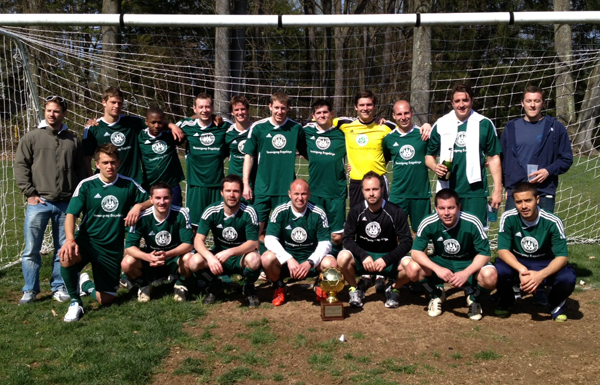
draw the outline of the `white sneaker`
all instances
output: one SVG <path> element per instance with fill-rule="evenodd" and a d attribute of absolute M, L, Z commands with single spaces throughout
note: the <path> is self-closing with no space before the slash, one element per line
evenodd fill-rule
<path fill-rule="evenodd" d="M 174 300 L 178 302 L 185 302 L 187 297 L 187 292 L 188 290 L 186 286 L 174 284 Z"/>
<path fill-rule="evenodd" d="M 68 293 L 64 287 L 62 287 L 57 290 L 53 292 L 52 297 L 55 301 L 60 302 L 65 302 L 70 300 L 70 297 Z"/>
<path fill-rule="evenodd" d="M 88 273 L 81 273 L 79 280 L 79 286 L 80 296 L 82 297 L 88 295 L 88 293 L 84 292 L 82 287 L 84 283 L 91 280 Z"/>
<path fill-rule="evenodd" d="M 436 317 L 442 314 L 442 299 L 440 298 L 432 298 L 429 303 L 428 306 L 428 312 L 429 316 L 434 317 Z"/>
<path fill-rule="evenodd" d="M 471 320 L 475 320 L 477 321 L 482 319 L 482 309 L 481 305 L 477 302 L 471 301 L 467 301 L 470 302 L 468 315 Z"/>
<path fill-rule="evenodd" d="M 79 321 L 82 316 L 84 315 L 84 311 L 82 306 L 77 302 L 73 301 L 70 305 L 66 314 L 64 317 L 64 321 L 67 322 L 72 322 Z"/>
<path fill-rule="evenodd" d="M 146 286 L 140 287 L 138 290 L 138 302 L 144 303 L 149 302 L 151 298 L 150 295 L 152 285 L 148 285 Z"/>

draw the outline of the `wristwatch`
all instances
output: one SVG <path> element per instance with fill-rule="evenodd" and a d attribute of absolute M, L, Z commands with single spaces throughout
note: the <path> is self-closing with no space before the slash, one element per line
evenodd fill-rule
<path fill-rule="evenodd" d="M 307 260 L 309 264 L 311 267 L 311 269 L 315 267 L 315 262 L 312 260 L 309 259 Z"/>

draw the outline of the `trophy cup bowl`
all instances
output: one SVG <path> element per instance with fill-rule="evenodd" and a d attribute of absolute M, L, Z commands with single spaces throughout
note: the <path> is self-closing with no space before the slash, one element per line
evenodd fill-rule
<path fill-rule="evenodd" d="M 321 289 L 327 293 L 327 297 L 326 302 L 331 303 L 335 303 L 340 302 L 336 295 L 345 288 L 344 277 L 341 271 L 337 268 L 327 268 L 321 273 L 320 280 L 320 285 Z"/>

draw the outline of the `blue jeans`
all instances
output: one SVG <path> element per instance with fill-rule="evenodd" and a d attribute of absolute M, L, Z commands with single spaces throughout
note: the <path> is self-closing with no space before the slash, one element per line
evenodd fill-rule
<path fill-rule="evenodd" d="M 40 292 L 40 288 L 39 273 L 41 265 L 41 257 L 40 252 L 42 245 L 46 228 L 49 220 L 51 220 L 54 246 L 54 254 L 52 274 L 50 280 L 51 288 L 53 292 L 65 285 L 60 273 L 60 264 L 58 253 L 65 241 L 65 235 L 64 224 L 69 201 L 45 201 L 45 204 L 27 205 L 24 228 L 25 249 L 22 258 L 22 268 L 25 284 L 22 291 L 31 291 Z"/>

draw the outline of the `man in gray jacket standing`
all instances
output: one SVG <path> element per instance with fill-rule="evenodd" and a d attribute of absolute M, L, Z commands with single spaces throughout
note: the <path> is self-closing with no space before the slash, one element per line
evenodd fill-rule
<path fill-rule="evenodd" d="M 65 241 L 64 223 L 68 204 L 73 192 L 81 180 L 85 178 L 85 167 L 81 143 L 77 136 L 69 131 L 63 121 L 67 112 L 67 104 L 61 96 L 51 96 L 46 99 L 44 112 L 45 116 L 36 129 L 29 132 L 22 137 L 18 146 L 14 168 L 14 175 L 17 184 L 27 199 L 27 205 L 24 228 L 25 248 L 22 258 L 22 268 L 25 284 L 19 305 L 33 302 L 40 291 L 39 273 L 41 264 L 40 252 L 48 220 L 52 221 L 54 248 L 53 270 L 50 280 L 53 299 L 62 302 L 69 300 L 60 271 L 58 252 Z"/>

